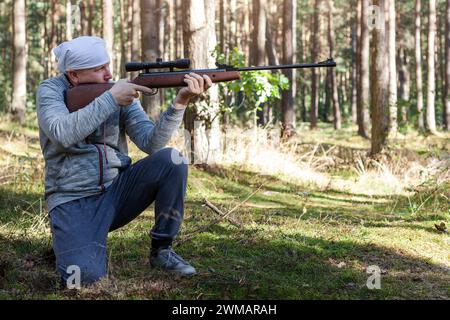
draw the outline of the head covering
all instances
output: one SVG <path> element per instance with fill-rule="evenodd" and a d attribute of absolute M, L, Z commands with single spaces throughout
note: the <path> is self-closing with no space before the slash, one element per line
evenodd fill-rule
<path fill-rule="evenodd" d="M 99 37 L 93 36 L 82 36 L 62 43 L 52 50 L 55 55 L 58 63 L 58 68 L 61 73 L 65 73 L 68 69 L 77 70 L 93 68 L 103 65 L 109 62 L 110 58 L 107 51 L 105 41 Z"/>

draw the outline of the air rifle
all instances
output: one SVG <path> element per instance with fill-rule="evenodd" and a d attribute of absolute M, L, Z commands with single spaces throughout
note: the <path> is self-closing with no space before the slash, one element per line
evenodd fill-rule
<path fill-rule="evenodd" d="M 229 65 L 216 63 L 217 69 L 204 69 L 190 70 L 190 59 L 180 59 L 173 61 L 163 61 L 157 58 L 156 62 L 129 62 L 124 65 L 127 72 L 144 70 L 144 72 L 139 74 L 135 79 L 131 80 L 132 83 L 154 89 L 153 93 L 148 95 L 153 95 L 157 93 L 159 88 L 166 88 L 188 86 L 183 80 L 185 75 L 193 72 L 201 76 L 208 75 L 211 79 L 213 83 L 220 82 L 231 81 L 240 79 L 240 72 L 248 72 L 262 70 L 297 69 L 327 67 L 335 67 L 336 65 L 332 58 L 326 60 L 318 63 L 263 66 L 237 68 Z M 67 89 L 65 93 L 65 99 L 66 105 L 70 112 L 74 112 L 86 106 L 96 98 L 112 87 L 114 83 L 94 83 L 90 84 L 81 84 Z M 149 71 L 152 69 L 169 69 L 169 71 L 162 72 L 160 71 Z"/>

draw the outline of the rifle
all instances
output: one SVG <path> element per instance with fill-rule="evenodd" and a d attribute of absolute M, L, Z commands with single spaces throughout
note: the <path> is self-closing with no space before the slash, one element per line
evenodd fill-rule
<path fill-rule="evenodd" d="M 184 75 L 193 72 L 201 76 L 208 75 L 211 79 L 213 83 L 220 82 L 231 81 L 240 79 L 240 72 L 246 72 L 260 70 L 291 69 L 313 68 L 326 67 L 335 67 L 336 65 L 332 58 L 326 60 L 318 63 L 265 66 L 249 67 L 237 68 L 229 65 L 216 63 L 217 69 L 207 69 L 189 70 L 190 63 L 190 59 L 180 59 L 173 61 L 163 61 L 157 58 L 156 62 L 129 62 L 124 65 L 127 72 L 145 70 L 145 72 L 141 73 L 134 79 L 130 81 L 135 84 L 155 89 L 152 93 L 146 95 L 153 95 L 157 93 L 159 88 L 181 87 L 188 85 L 183 81 Z M 70 112 L 74 112 L 86 106 L 96 98 L 112 87 L 114 83 L 94 83 L 90 84 L 81 84 L 67 89 L 65 93 L 65 99 L 66 105 Z M 158 71 L 150 72 L 150 69 L 165 69 L 166 67 L 171 71 L 165 72 Z M 181 70 L 174 70 L 175 68 Z"/>

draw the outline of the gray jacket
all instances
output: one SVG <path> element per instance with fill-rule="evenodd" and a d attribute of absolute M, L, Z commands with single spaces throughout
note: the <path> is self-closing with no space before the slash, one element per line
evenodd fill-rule
<path fill-rule="evenodd" d="M 160 116 L 160 121 L 156 124 L 150 121 L 137 99 L 130 105 L 126 107 L 120 107 L 108 90 L 85 107 L 70 114 L 64 102 L 64 93 L 70 84 L 65 75 L 60 75 L 46 80 L 41 83 L 37 91 L 37 111 L 39 127 L 40 144 L 45 161 L 45 197 L 47 201 L 49 211 L 63 203 L 103 192 L 120 172 L 131 164 L 125 134 L 144 152 L 151 154 L 166 146 L 172 135 L 178 128 L 182 121 L 184 110 L 175 110 L 172 105 Z"/>

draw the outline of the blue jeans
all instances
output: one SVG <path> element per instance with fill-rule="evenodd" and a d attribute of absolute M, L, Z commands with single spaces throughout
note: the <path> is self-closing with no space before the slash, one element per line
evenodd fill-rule
<path fill-rule="evenodd" d="M 166 148 L 144 158 L 122 171 L 104 193 L 75 200 L 58 206 L 49 212 L 51 222 L 52 236 L 57 268 L 64 282 L 72 274 L 72 270 L 67 271 L 70 265 L 80 267 L 81 283 L 86 284 L 92 283 L 107 275 L 107 262 L 106 245 L 108 232 L 120 228 L 134 219 L 155 200 L 155 223 L 150 233 L 152 239 L 158 241 L 172 241 L 179 231 L 183 218 L 188 169 L 185 163 L 176 164 L 172 161 L 171 154 L 178 151 L 171 148 Z"/>

